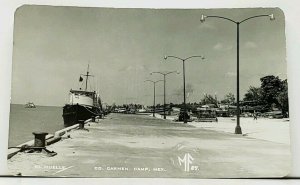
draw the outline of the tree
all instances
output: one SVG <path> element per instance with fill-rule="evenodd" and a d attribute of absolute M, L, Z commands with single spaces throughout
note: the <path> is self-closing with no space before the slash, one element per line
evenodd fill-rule
<path fill-rule="evenodd" d="M 278 96 L 276 98 L 280 106 L 281 111 L 282 109 L 282 114 L 286 116 L 287 116 L 287 112 L 289 111 L 288 96 L 288 85 L 287 80 L 283 80 L 281 84 L 281 92 L 279 92 Z"/>
<path fill-rule="evenodd" d="M 288 87 L 287 80 L 282 80 L 277 76 L 269 75 L 264 77 L 260 78 L 261 83 L 261 87 L 256 87 L 250 86 L 248 91 L 247 92 L 244 96 L 244 101 L 254 101 L 260 104 L 265 106 L 268 110 L 272 110 L 273 107 L 279 108 L 285 116 L 288 111 Z"/>
<path fill-rule="evenodd" d="M 226 104 L 234 104 L 235 100 L 235 98 L 234 94 L 230 93 L 229 93 L 226 95 L 225 96 L 223 100 L 221 100 L 221 103 Z"/>
<path fill-rule="evenodd" d="M 244 99 L 242 100 L 247 101 L 261 102 L 262 100 L 262 89 L 260 87 L 256 87 L 250 86 L 248 91 L 247 92 L 244 96 Z"/>
<path fill-rule="evenodd" d="M 268 108 L 271 108 L 272 104 L 274 104 L 278 107 L 280 107 L 280 104 L 277 98 L 281 91 L 282 92 L 283 87 L 282 82 L 277 75 L 277 77 L 270 75 L 268 76 L 263 77 L 259 80 L 261 80 L 262 98 L 262 101 L 266 104 Z"/>
<path fill-rule="evenodd" d="M 213 104 L 217 106 L 218 103 L 216 99 L 211 95 L 209 95 L 205 94 L 203 99 L 201 100 L 201 104 Z"/>

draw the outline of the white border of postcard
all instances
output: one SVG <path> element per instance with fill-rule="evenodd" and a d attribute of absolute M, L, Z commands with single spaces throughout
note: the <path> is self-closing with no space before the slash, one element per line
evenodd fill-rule
<path fill-rule="evenodd" d="M 300 36 L 299 32 L 300 28 L 299 13 L 300 1 L 296 0 L 279 0 L 275 1 L 265 0 L 207 0 L 187 0 L 183 1 L 177 0 L 158 0 L 154 1 L 140 0 L 97 0 L 66 0 L 62 1 L 50 0 L 13 0 L 2 0 L 0 7 L 0 80 L 1 87 L 0 96 L 1 107 L 0 114 L 0 124 L 1 122 L 0 137 L 1 144 L 0 147 L 0 174 L 5 174 L 6 168 L 6 160 L 9 119 L 9 110 L 11 87 L 12 47 L 13 33 L 13 19 L 14 11 L 19 7 L 24 4 L 50 5 L 57 6 L 74 6 L 97 7 L 136 8 L 239 8 L 262 7 L 279 7 L 284 11 L 286 18 L 287 59 L 288 63 L 289 96 L 290 106 L 291 134 L 291 141 L 293 160 L 293 168 L 290 177 L 300 177 L 300 124 L 299 108 L 300 98 L 300 85 L 299 87 L 300 72 L 299 54 L 300 48 Z M 189 184 L 282 184 L 286 184 L 287 181 L 269 180 L 215 180 L 199 179 L 195 180 L 189 179 L 99 179 L 59 179 L 1 178 L 0 184 L 41 184 L 45 185 L 52 184 L 59 184 L 70 183 L 75 185 L 84 183 L 95 184 L 103 183 L 104 184 Z M 288 184 L 297 184 L 296 180 L 289 180 Z"/>

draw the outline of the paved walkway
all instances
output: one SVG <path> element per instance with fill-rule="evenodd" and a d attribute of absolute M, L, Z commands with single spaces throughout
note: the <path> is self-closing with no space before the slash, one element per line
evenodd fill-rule
<path fill-rule="evenodd" d="M 288 145 L 250 138 L 228 133 L 222 133 L 179 123 L 175 123 L 169 120 L 163 120 L 147 116 L 135 115 L 112 114 L 98 123 L 91 123 L 90 126 L 86 125 L 89 132 L 82 130 L 74 130 L 70 132 L 70 137 L 47 147 L 50 151 L 51 149 L 59 154 L 51 158 L 42 153 L 34 153 L 32 154 L 20 153 L 8 160 L 9 174 L 16 174 L 20 173 L 24 176 L 47 176 L 90 177 L 161 177 L 204 178 L 279 177 L 287 175 L 290 167 L 290 149 Z"/>
<path fill-rule="evenodd" d="M 241 118 L 240 123 L 242 130 L 243 136 L 255 138 L 274 142 L 286 144 L 290 145 L 290 132 L 289 121 L 282 119 L 274 119 L 262 118 L 258 118 L 258 120 L 253 120 L 253 118 Z M 207 123 L 193 122 L 189 124 L 197 127 L 202 128 L 219 131 L 223 132 L 234 133 L 236 125 L 236 118 L 217 118 L 219 119 L 218 123 Z"/>
<path fill-rule="evenodd" d="M 290 123 L 288 119 L 279 119 L 259 118 L 256 120 L 250 117 L 246 118 L 241 116 L 240 120 L 240 124 L 242 129 L 243 136 L 259 139 L 280 143 L 286 144 L 290 144 Z M 195 121 L 191 122 L 188 122 L 188 124 L 196 127 L 201 128 L 218 131 L 221 132 L 234 133 L 236 125 L 236 118 L 232 118 L 218 117 L 218 122 L 199 122 Z M 174 120 L 177 116 L 167 116 L 167 120 Z M 160 114 L 155 114 L 156 117 L 161 119 L 163 118 Z"/>

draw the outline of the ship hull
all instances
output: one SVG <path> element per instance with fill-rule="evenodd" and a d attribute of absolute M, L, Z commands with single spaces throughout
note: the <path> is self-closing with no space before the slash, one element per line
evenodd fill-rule
<path fill-rule="evenodd" d="M 101 110 L 99 107 L 91 106 L 87 106 L 78 104 L 72 105 L 68 104 L 63 107 L 63 114 L 64 126 L 67 127 L 71 126 L 75 124 L 84 122 L 84 121 L 93 117 L 100 116 L 101 116 Z"/>

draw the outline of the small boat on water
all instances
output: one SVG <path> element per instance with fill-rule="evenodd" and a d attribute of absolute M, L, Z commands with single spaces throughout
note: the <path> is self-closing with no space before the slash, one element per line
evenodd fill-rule
<path fill-rule="evenodd" d="M 89 91 L 87 90 L 88 82 L 88 78 L 93 75 L 89 75 L 89 66 L 86 74 L 82 75 L 80 75 L 79 81 L 82 82 L 83 80 L 82 76 L 85 76 L 85 90 L 72 90 L 71 88 L 69 95 L 70 100 L 69 101 L 63 108 L 63 113 L 64 127 L 68 127 L 81 122 L 81 123 L 90 118 L 99 116 L 100 117 L 102 116 L 103 112 L 100 96 L 96 91 Z"/>
<path fill-rule="evenodd" d="M 29 102 L 25 104 L 25 108 L 36 108 L 35 104 L 33 102 Z"/>

